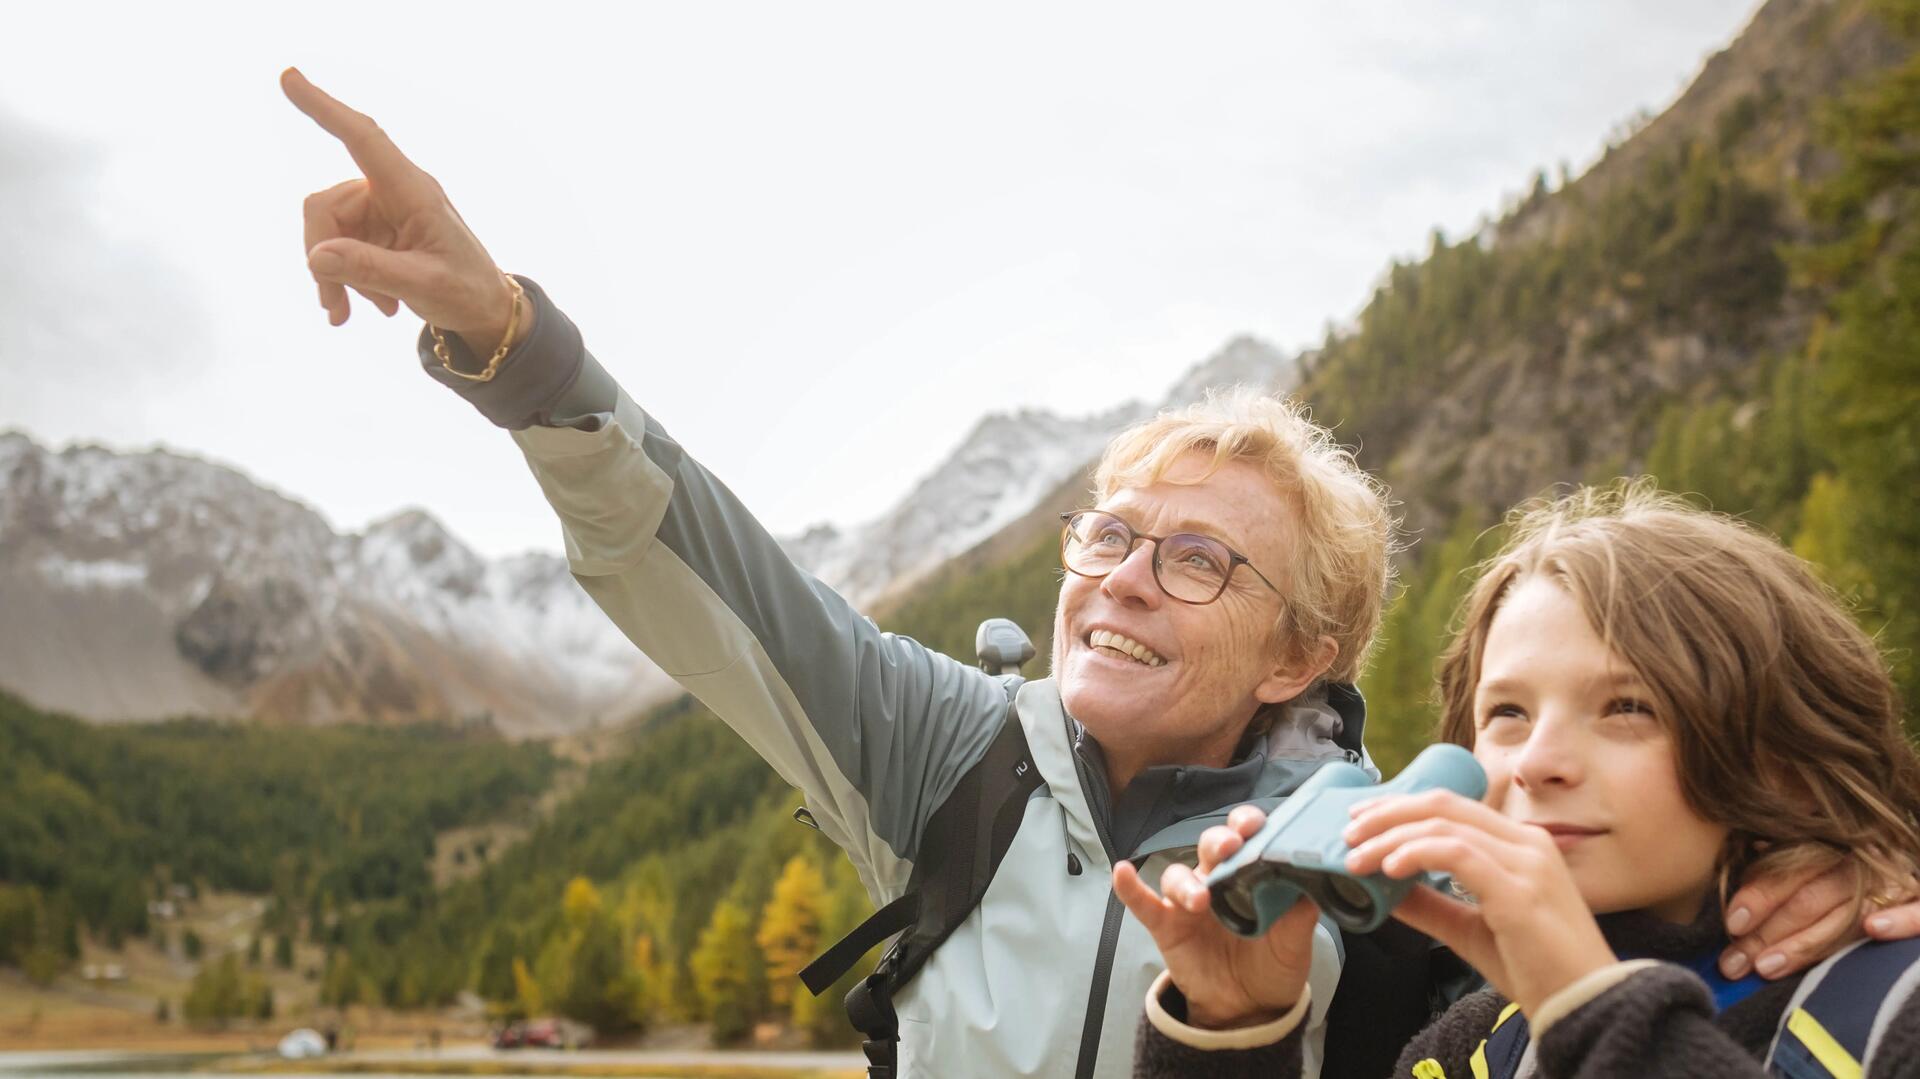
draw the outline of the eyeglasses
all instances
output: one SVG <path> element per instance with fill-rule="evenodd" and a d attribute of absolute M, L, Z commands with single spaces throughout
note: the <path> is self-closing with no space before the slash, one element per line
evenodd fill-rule
<path fill-rule="evenodd" d="M 1175 600 L 1194 605 L 1210 604 L 1223 594 L 1236 568 L 1243 565 L 1278 595 L 1283 593 L 1242 555 L 1218 540 L 1189 532 L 1160 537 L 1139 533 L 1123 520 L 1104 511 L 1088 510 L 1060 514 L 1064 523 L 1061 556 L 1065 569 L 1088 578 L 1103 578 L 1123 563 L 1142 539 L 1154 542 L 1153 574 L 1162 591 Z"/>

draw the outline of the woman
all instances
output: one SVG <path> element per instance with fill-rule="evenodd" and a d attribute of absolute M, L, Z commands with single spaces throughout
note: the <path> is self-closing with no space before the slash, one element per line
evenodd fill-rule
<path fill-rule="evenodd" d="M 1471 902 L 1418 888 L 1394 916 L 1447 945 L 1484 975 L 1491 987 L 1462 999 L 1405 1047 L 1392 1074 L 1422 1079 L 1511 1075 L 1751 1076 L 1789 1074 L 1920 1075 L 1920 945 L 1868 943 L 1843 964 L 1815 969 L 1829 998 L 1853 990 L 1850 1024 L 1891 998 L 1866 1050 L 1821 1026 L 1801 979 L 1723 978 L 1715 967 L 1730 928 L 1720 913 L 1731 882 L 1756 875 L 1826 870 L 1852 882 L 1853 900 L 1833 921 L 1837 930 L 1910 890 L 1920 838 L 1920 762 L 1901 730 L 1898 703 L 1881 656 L 1804 564 L 1767 537 L 1725 516 L 1697 511 L 1642 486 L 1579 493 L 1522 516 L 1511 543 L 1469 592 L 1462 629 L 1441 662 L 1442 738 L 1471 748 L 1490 779 L 1484 803 L 1441 792 L 1384 798 L 1357 807 L 1347 833 L 1352 873 L 1448 873 Z M 1137 1074 L 1298 1075 L 1311 905 L 1302 902 L 1253 947 L 1230 947 L 1207 911 L 1202 875 L 1260 826 L 1260 812 L 1245 806 L 1202 839 L 1200 873 L 1176 866 L 1156 897 L 1125 864 L 1115 870 L 1115 888 L 1160 944 L 1170 970 L 1149 998 Z M 1887 992 L 1857 972 L 1873 964 L 1891 971 Z M 1798 1056 L 1819 1068 L 1794 1074 L 1786 1058 Z"/>

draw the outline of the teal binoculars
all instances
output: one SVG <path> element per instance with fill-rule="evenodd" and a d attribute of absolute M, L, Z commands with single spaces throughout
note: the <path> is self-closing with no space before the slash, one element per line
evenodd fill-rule
<path fill-rule="evenodd" d="M 1425 749 L 1392 781 L 1377 784 L 1358 766 L 1340 760 L 1321 767 L 1273 812 L 1259 831 L 1207 876 L 1213 914 L 1226 928 L 1246 937 L 1260 936 L 1303 896 L 1314 901 L 1323 913 L 1344 929 L 1362 934 L 1378 928 L 1418 883 L 1435 883 L 1428 873 L 1398 880 L 1380 874 L 1356 875 L 1345 871 L 1345 859 L 1350 850 L 1342 838 L 1353 805 L 1374 797 L 1443 788 L 1476 800 L 1486 795 L 1486 773 L 1466 748 L 1442 743 Z"/>

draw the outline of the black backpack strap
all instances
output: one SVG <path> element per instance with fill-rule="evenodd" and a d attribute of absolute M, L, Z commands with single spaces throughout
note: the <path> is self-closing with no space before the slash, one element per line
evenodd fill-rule
<path fill-rule="evenodd" d="M 801 970 L 798 976 L 813 995 L 820 995 L 856 964 L 861 957 L 888 938 L 911 926 L 916 918 L 919 898 L 915 892 L 909 891 L 876 912 Z"/>
<path fill-rule="evenodd" d="M 1337 987 L 1326 1010 L 1322 1073 L 1331 1076 L 1375 1076 L 1391 1074 L 1402 1048 L 1452 1002 L 1435 1001 L 1443 971 L 1438 961 L 1452 954 L 1406 924 L 1389 920 L 1372 933 L 1360 934 L 1338 931 L 1343 956 Z"/>
<path fill-rule="evenodd" d="M 875 944 L 899 934 L 873 973 L 854 986 L 845 1000 L 850 1021 L 864 1035 L 871 1079 L 894 1079 L 899 1022 L 891 1001 L 979 903 L 1019 829 L 1029 797 L 1041 785 L 1014 702 L 1021 679 L 1003 678 L 1009 701 L 1001 725 L 984 755 L 965 773 L 926 824 L 906 890 L 807 966 L 800 977 L 816 996 L 840 979 Z"/>
<path fill-rule="evenodd" d="M 1829 1079 L 1836 1076 L 1860 1076 L 1871 1063 L 1880 1036 L 1920 986 L 1920 939 L 1881 942 L 1865 941 L 1834 956 L 1810 971 L 1783 1016 L 1767 1060 L 1769 1074 L 1793 1079 Z"/>

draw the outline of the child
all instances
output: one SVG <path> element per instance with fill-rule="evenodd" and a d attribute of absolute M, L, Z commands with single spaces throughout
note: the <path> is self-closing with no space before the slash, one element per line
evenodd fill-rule
<path fill-rule="evenodd" d="M 1353 873 L 1449 873 L 1470 903 L 1421 887 L 1394 915 L 1452 948 L 1492 985 L 1462 999 L 1404 1048 L 1393 1075 L 1418 1079 L 1518 1076 L 1920 1076 L 1920 941 L 1868 942 L 1796 979 L 1722 978 L 1715 966 L 1728 935 L 1720 912 L 1731 883 L 1756 874 L 1836 869 L 1853 883 L 1853 903 L 1830 923 L 1836 940 L 1867 911 L 1909 892 L 1920 839 L 1920 761 L 1901 730 L 1898 703 L 1881 656 L 1804 564 L 1754 529 L 1637 486 L 1584 491 L 1523 515 L 1511 543 L 1473 587 L 1439 675 L 1443 738 L 1471 748 L 1490 779 L 1484 804 L 1444 792 L 1383 798 L 1356 808 L 1347 836 Z M 1315 915 L 1303 901 L 1254 948 L 1221 947 L 1199 874 L 1176 866 L 1156 897 L 1125 864 L 1115 870 L 1115 889 L 1159 941 L 1170 971 L 1149 997 L 1136 1075 L 1299 1075 L 1305 994 L 1304 943 Z M 1259 810 L 1243 806 L 1202 840 L 1200 872 L 1231 854 L 1260 824 Z"/>

